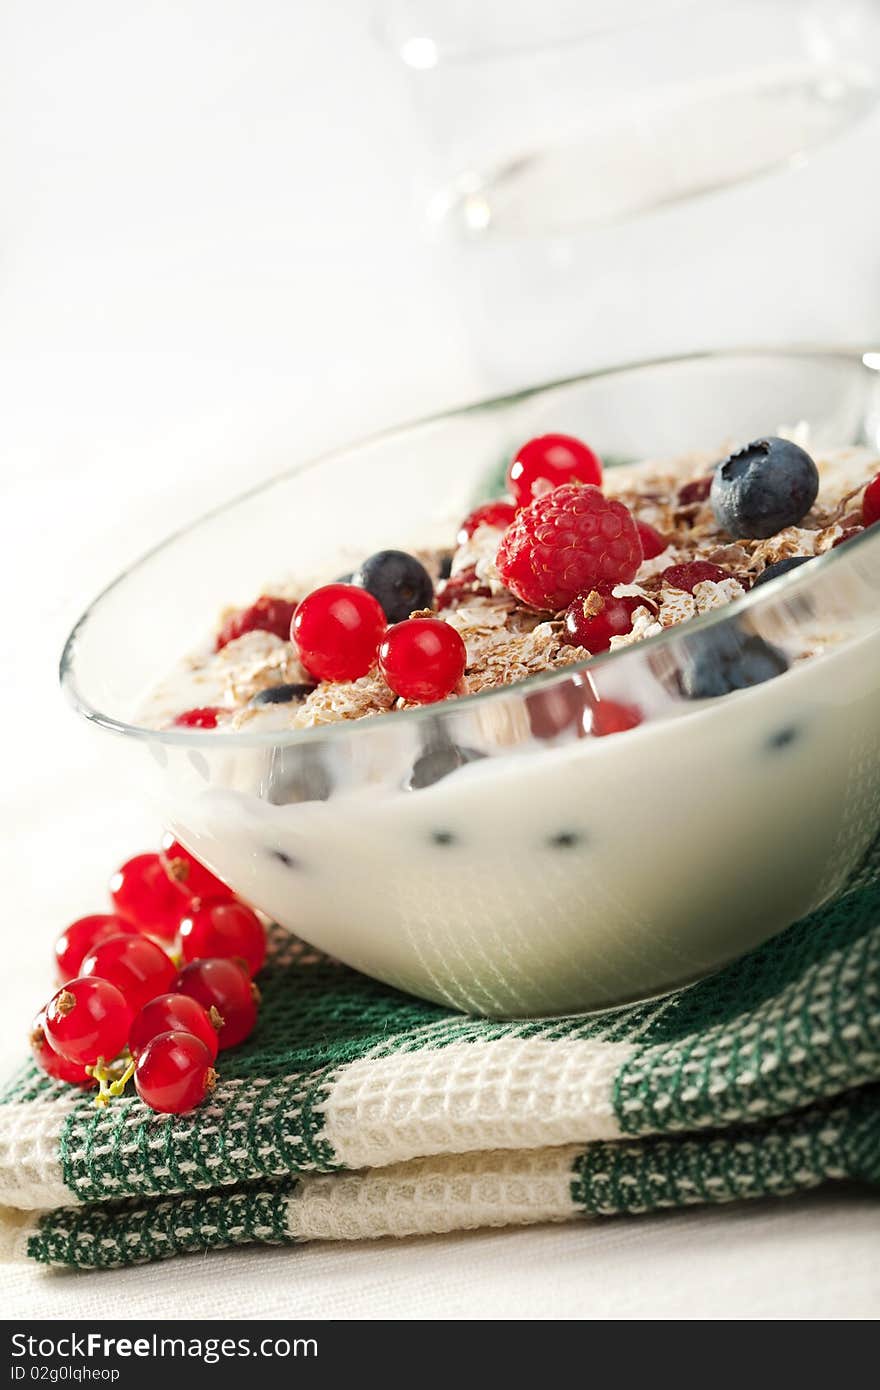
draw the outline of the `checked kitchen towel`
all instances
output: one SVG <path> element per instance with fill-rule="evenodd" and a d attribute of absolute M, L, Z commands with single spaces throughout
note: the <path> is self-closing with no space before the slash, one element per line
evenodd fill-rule
<path fill-rule="evenodd" d="M 837 900 L 717 975 L 673 996 L 586 1018 L 512 1023 L 471 1019 L 384 988 L 276 931 L 269 963 L 260 978 L 264 1001 L 258 1029 L 245 1045 L 221 1056 L 221 1082 L 206 1105 L 181 1117 L 154 1115 L 133 1095 L 96 1110 L 91 1099 L 29 1067 L 6 1089 L 0 1105 L 0 1256 L 73 1267 L 109 1267 L 234 1244 L 377 1237 L 570 1219 L 799 1192 L 837 1178 L 880 1182 L 880 850 L 879 844 Z"/>

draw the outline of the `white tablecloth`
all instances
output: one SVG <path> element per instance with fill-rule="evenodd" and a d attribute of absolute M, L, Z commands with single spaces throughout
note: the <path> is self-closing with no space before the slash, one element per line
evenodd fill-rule
<path fill-rule="evenodd" d="M 84 604 L 125 562 L 190 516 L 317 446 L 481 392 L 494 367 L 474 345 L 453 264 L 422 241 L 406 180 L 420 149 L 397 74 L 343 4 L 253 7 L 237 0 L 129 7 L 105 0 L 33 5 L 13 0 L 4 7 L 0 83 L 10 141 L 0 151 L 3 256 L 0 283 L 0 443 L 4 514 L 2 640 L 4 962 L 0 977 L 0 1064 L 20 1059 L 29 1018 L 50 990 L 50 942 L 71 916 L 101 908 L 104 882 L 114 863 L 155 841 L 158 830 L 120 774 L 112 743 L 82 729 L 56 693 L 55 666 L 64 634 Z M 113 1275 L 113 1308 L 134 1316 L 554 1317 L 867 1316 L 880 1312 L 880 1206 L 863 1193 L 829 1193 L 790 1203 L 394 1244 L 235 1252 Z M 774 262 L 745 244 L 764 289 L 748 312 L 732 275 L 727 318 L 700 319 L 700 285 L 682 309 L 680 285 L 654 288 L 673 297 L 642 325 L 610 320 L 584 344 L 583 363 L 708 342 L 865 334 L 866 277 L 878 273 L 874 232 L 842 256 L 824 255 L 825 292 L 810 335 L 791 287 L 816 249 L 816 178 L 840 184 L 843 166 L 826 155 L 776 193 L 781 208 L 805 213 L 805 236 Z M 0 1303 L 6 1316 L 82 1317 L 107 1312 L 108 1278 L 0 1268 Z M 865 131 L 850 140 L 850 178 L 862 199 L 876 196 L 856 174 L 872 143 Z M 523 335 L 522 375 L 546 376 Z M 767 247 L 786 242 L 765 211 Z M 715 285 L 716 277 L 697 263 L 692 273 Z M 830 198 L 827 226 L 843 225 Z"/>

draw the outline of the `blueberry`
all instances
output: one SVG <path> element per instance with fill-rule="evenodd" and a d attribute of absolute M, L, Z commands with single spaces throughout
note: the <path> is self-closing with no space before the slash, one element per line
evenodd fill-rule
<path fill-rule="evenodd" d="M 775 731 L 768 737 L 767 742 L 768 748 L 774 751 L 780 750 L 791 745 L 798 738 L 798 729 L 792 726 L 785 726 Z"/>
<path fill-rule="evenodd" d="M 454 772 L 467 763 L 482 758 L 483 754 L 473 749 L 455 746 L 449 742 L 426 747 L 425 751 L 416 759 L 411 772 L 404 784 L 404 790 L 420 790 L 432 785 Z"/>
<path fill-rule="evenodd" d="M 794 556 L 779 561 L 766 567 L 755 581 L 752 587 L 756 587 L 796 568 L 810 561 L 813 556 Z"/>
<path fill-rule="evenodd" d="M 439 565 L 439 577 L 441 580 L 450 578 L 454 555 L 452 551 L 446 551 L 441 555 Z"/>
<path fill-rule="evenodd" d="M 295 684 L 281 684 L 265 689 L 254 696 L 249 703 L 253 706 L 262 706 L 303 700 L 316 688 L 314 684 Z"/>
<path fill-rule="evenodd" d="M 810 509 L 818 494 L 819 478 L 815 463 L 802 448 L 776 436 L 755 440 L 717 465 L 712 481 L 710 499 L 717 523 L 734 538 L 768 538 L 784 528 L 798 523 Z"/>
<path fill-rule="evenodd" d="M 715 630 L 709 630 L 683 644 L 682 664 L 678 676 L 679 689 L 687 699 L 713 698 L 762 683 L 784 673 L 788 668 L 788 661 L 783 653 L 756 634 L 725 625 Z"/>
<path fill-rule="evenodd" d="M 352 583 L 364 588 L 378 600 L 389 623 L 404 621 L 412 612 L 430 607 L 433 601 L 434 592 L 431 578 L 422 564 L 413 556 L 398 550 L 384 550 L 371 556 L 353 573 Z"/>

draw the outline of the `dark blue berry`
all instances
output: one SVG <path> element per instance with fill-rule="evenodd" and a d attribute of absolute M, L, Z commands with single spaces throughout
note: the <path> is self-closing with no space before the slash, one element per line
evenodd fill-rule
<path fill-rule="evenodd" d="M 292 869 L 297 867 L 297 862 L 291 855 L 286 852 L 276 848 L 271 848 L 269 851 L 271 857 L 285 867 Z"/>
<path fill-rule="evenodd" d="M 432 605 L 434 595 L 433 584 L 425 567 L 413 556 L 398 550 L 384 550 L 371 556 L 353 573 L 352 583 L 365 589 L 378 600 L 389 623 L 396 623 L 407 619 L 412 612 L 428 608 Z"/>
<path fill-rule="evenodd" d="M 782 749 L 792 744 L 798 738 L 798 729 L 792 726 L 786 726 L 775 731 L 768 737 L 767 743 L 768 748 L 774 751 Z"/>
<path fill-rule="evenodd" d="M 432 785 L 454 772 L 467 763 L 483 758 L 483 754 L 474 749 L 458 747 L 450 743 L 443 743 L 438 745 L 427 747 L 414 763 L 412 770 L 404 785 L 406 790 L 420 790 Z"/>
<path fill-rule="evenodd" d="M 755 581 L 752 587 L 756 587 L 809 562 L 814 557 L 810 556 L 794 556 L 779 561 L 766 567 Z"/>
<path fill-rule="evenodd" d="M 805 451 L 790 441 L 775 437 L 755 440 L 717 465 L 712 481 L 710 499 L 717 523 L 733 537 L 763 539 L 800 522 L 815 501 L 819 486 L 819 476 L 815 463 Z"/>
<path fill-rule="evenodd" d="M 441 555 L 439 563 L 439 579 L 448 579 L 451 574 L 451 569 L 454 556 L 452 551 L 446 551 Z"/>
<path fill-rule="evenodd" d="M 252 706 L 261 706 L 286 703 L 303 700 L 316 688 L 314 684 L 293 683 L 291 684 L 281 684 L 265 689 L 254 696 L 250 702 Z"/>
<path fill-rule="evenodd" d="M 727 625 L 683 641 L 682 662 L 678 677 L 679 690 L 686 698 L 695 699 L 713 698 L 762 683 L 784 673 L 788 668 L 788 661 L 784 654 L 759 636 Z"/>

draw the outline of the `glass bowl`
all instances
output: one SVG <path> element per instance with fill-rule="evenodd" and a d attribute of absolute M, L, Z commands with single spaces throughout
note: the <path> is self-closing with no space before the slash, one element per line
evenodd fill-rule
<path fill-rule="evenodd" d="M 133 784 L 153 789 L 166 825 L 245 899 L 319 948 L 403 990 L 479 1015 L 538 1016 L 589 1010 L 660 993 L 698 978 L 774 934 L 836 893 L 869 845 L 880 808 L 880 528 L 862 535 L 714 613 L 612 654 L 498 690 L 394 715 L 280 733 L 149 729 L 132 716 L 151 686 L 212 628 L 223 603 L 248 603 L 281 575 L 331 579 L 377 548 L 447 546 L 462 515 L 501 478 L 502 465 L 526 437 L 553 429 L 581 434 L 610 462 L 718 447 L 805 422 L 812 447 L 879 442 L 878 381 L 871 354 L 761 351 L 698 356 L 638 365 L 545 386 L 390 432 L 286 473 L 167 540 L 117 579 L 90 607 L 67 640 L 61 681 L 78 710 L 131 755 Z M 726 643 L 747 641 L 752 633 L 767 640 L 791 662 L 773 680 L 717 698 L 693 698 L 693 673 Z M 620 729 L 619 705 L 638 710 L 638 726 Z"/>

